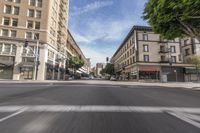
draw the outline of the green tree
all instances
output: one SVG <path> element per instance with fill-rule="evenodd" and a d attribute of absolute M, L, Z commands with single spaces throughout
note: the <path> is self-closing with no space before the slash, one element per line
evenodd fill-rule
<path fill-rule="evenodd" d="M 161 34 L 162 37 L 170 40 L 174 39 L 178 37 L 183 37 L 188 36 L 197 38 L 200 42 L 200 0 L 150 0 L 145 4 L 144 14 L 143 18 L 148 21 L 148 22 L 152 27 L 155 32 Z"/>
<path fill-rule="evenodd" d="M 105 74 L 114 75 L 114 65 L 110 63 L 109 62 L 106 66 L 101 72 L 102 76 L 103 75 Z"/>
<path fill-rule="evenodd" d="M 80 59 L 77 57 L 71 57 L 69 60 L 69 62 L 68 67 L 73 69 L 74 71 L 74 72 L 83 66 L 84 66 L 84 61 Z"/>
<path fill-rule="evenodd" d="M 200 67 L 200 56 L 194 56 L 190 58 L 187 62 L 195 65 L 197 74 L 199 77 L 199 70 L 198 70 Z M 198 80 L 199 80 L 199 79 L 198 78 Z"/>

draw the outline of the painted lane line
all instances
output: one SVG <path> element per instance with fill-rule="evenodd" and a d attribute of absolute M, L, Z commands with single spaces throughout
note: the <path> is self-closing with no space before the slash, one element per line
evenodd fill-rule
<path fill-rule="evenodd" d="M 2 122 L 16 116 L 24 112 L 25 112 L 26 109 L 22 109 L 12 114 L 0 119 L 0 122 Z"/>
<path fill-rule="evenodd" d="M 200 123 L 197 122 L 189 118 L 185 117 L 185 115 L 181 113 L 173 112 L 166 112 L 169 114 L 175 117 L 180 119 L 181 120 L 186 122 L 198 128 L 200 128 Z"/>
<path fill-rule="evenodd" d="M 200 114 L 200 108 L 194 108 L 176 107 L 158 107 L 140 106 L 111 106 L 89 105 L 25 105 L 23 106 L 0 106 L 0 112 L 15 112 L 21 109 L 26 108 L 25 112 L 133 112 L 150 113 L 154 113 L 171 112 L 182 112 L 187 113 Z"/>

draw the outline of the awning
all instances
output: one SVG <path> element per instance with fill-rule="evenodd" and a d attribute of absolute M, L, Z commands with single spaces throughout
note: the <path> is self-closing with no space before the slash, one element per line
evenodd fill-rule
<path fill-rule="evenodd" d="M 0 66 L 10 66 L 14 65 L 14 62 L 12 61 L 0 61 Z"/>
<path fill-rule="evenodd" d="M 185 67 L 185 73 L 188 74 L 196 74 L 197 72 L 196 68 L 194 67 Z M 200 73 L 200 69 L 198 69 L 198 73 Z"/>
<path fill-rule="evenodd" d="M 35 63 L 34 65 L 34 62 L 23 62 L 19 64 L 19 67 L 34 67 Z"/>

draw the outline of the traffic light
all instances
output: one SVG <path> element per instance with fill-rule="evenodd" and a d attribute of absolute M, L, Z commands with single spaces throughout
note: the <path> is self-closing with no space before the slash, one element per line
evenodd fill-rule
<path fill-rule="evenodd" d="M 24 47 L 27 48 L 28 47 L 28 43 L 30 43 L 26 40 L 24 44 Z"/>

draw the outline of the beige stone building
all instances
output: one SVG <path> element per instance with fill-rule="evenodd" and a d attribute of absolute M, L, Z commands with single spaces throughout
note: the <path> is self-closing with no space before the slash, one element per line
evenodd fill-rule
<path fill-rule="evenodd" d="M 190 53 L 193 54 L 198 54 L 199 52 L 198 48 L 191 47 L 195 45 L 191 45 L 185 46 L 187 45 L 182 44 L 182 40 L 178 38 L 174 40 L 163 40 L 160 35 L 153 32 L 151 27 L 139 26 L 133 26 L 133 27 L 123 42 L 112 57 L 111 61 L 114 65 L 116 74 L 119 79 L 126 80 L 130 79 L 135 80 L 164 81 L 168 80 L 169 81 L 192 81 L 197 79 L 197 75 L 193 74 L 191 79 L 191 73 L 189 79 L 186 72 L 187 68 L 193 68 L 194 66 L 190 64 L 187 64 L 186 60 L 186 56 L 184 52 L 187 48 L 185 47 L 189 47 L 197 53 Z M 196 42 L 195 47 L 197 47 L 198 42 Z"/>
<path fill-rule="evenodd" d="M 68 32 L 67 32 L 69 1 L 67 0 L 1 0 L 0 3 L 0 79 L 8 79 L 21 80 L 25 79 L 32 80 L 34 77 L 34 71 L 36 71 L 37 75 L 36 79 L 39 80 L 55 80 L 64 79 L 65 64 L 67 57 L 67 36 Z M 39 41 L 39 53 L 37 69 L 34 69 L 35 61 L 36 45 L 38 39 Z M 28 48 L 24 48 L 25 41 L 29 42 L 28 43 Z"/>
<path fill-rule="evenodd" d="M 84 66 L 78 70 L 76 71 L 81 74 L 81 73 L 88 74 L 90 73 L 91 65 L 90 59 L 86 58 L 82 51 L 75 40 L 69 30 L 68 32 L 67 47 L 68 51 L 67 49 L 68 60 L 71 57 L 77 57 L 82 60 L 84 61 Z M 72 74 L 72 72 L 74 70 L 70 70 Z"/>

